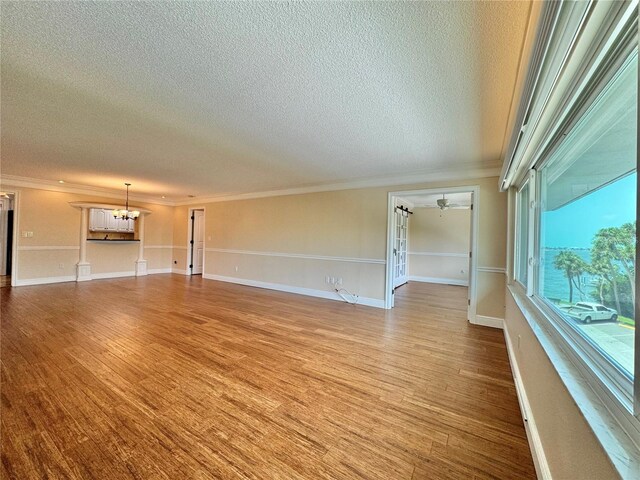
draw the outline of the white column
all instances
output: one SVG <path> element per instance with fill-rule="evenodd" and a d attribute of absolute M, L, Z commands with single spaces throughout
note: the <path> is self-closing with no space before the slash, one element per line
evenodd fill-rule
<path fill-rule="evenodd" d="M 87 242 L 88 222 L 89 209 L 82 206 L 81 211 L 80 240 L 80 246 L 79 261 L 77 264 L 77 275 L 76 277 L 78 282 L 83 281 L 91 280 L 91 272 L 90 263 L 87 262 L 86 255 Z"/>
<path fill-rule="evenodd" d="M 138 226 L 139 251 L 135 269 L 136 273 L 136 276 L 142 276 L 147 275 L 147 262 L 144 258 L 144 234 L 145 214 L 141 213 L 137 220 Z"/>

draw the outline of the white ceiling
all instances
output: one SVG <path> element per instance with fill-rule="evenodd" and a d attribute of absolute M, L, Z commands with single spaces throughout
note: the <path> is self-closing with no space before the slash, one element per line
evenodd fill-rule
<path fill-rule="evenodd" d="M 500 166 L 530 2 L 381 2 L 2 2 L 2 174 L 121 189 L 124 181 L 133 182 L 132 192 L 175 198 L 244 193 L 431 172 L 461 172 Z"/>
<path fill-rule="evenodd" d="M 401 200 L 410 203 L 415 208 L 425 207 L 432 208 L 437 207 L 437 200 L 443 198 L 443 194 L 425 194 L 421 195 L 413 195 L 403 196 Z M 450 204 L 462 207 L 469 207 L 471 204 L 471 192 L 457 192 L 455 193 L 445 193 L 444 197 L 450 201 Z"/>

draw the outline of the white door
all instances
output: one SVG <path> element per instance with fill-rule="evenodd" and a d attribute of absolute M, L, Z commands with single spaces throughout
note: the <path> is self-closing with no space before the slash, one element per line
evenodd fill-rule
<path fill-rule="evenodd" d="M 468 313 L 467 318 L 471 319 L 472 315 L 471 308 L 472 288 L 475 284 L 475 278 L 471 278 L 474 274 L 472 252 L 473 239 L 474 231 L 474 195 L 475 194 L 471 193 L 470 220 L 470 226 L 469 253 L 468 262 L 469 260 L 468 269 L 468 284 L 469 286 L 467 290 L 468 292 Z"/>
<path fill-rule="evenodd" d="M 394 279 L 393 286 L 394 288 L 407 282 L 407 245 L 408 223 L 408 213 L 396 207 L 395 212 L 395 231 L 394 254 Z"/>
<path fill-rule="evenodd" d="M 203 274 L 204 243 L 204 210 L 193 210 L 192 237 L 192 274 Z"/>

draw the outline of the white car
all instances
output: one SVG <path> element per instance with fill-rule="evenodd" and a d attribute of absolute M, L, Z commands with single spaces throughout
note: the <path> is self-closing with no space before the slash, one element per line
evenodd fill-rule
<path fill-rule="evenodd" d="M 586 324 L 590 323 L 595 320 L 607 320 L 616 321 L 618 317 L 617 311 L 600 304 L 589 302 L 579 302 L 572 306 L 560 308 L 570 316 L 579 320 Z"/>

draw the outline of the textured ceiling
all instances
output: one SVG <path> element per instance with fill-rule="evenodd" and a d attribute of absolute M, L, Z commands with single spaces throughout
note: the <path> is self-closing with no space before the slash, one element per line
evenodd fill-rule
<path fill-rule="evenodd" d="M 357 179 L 499 167 L 530 5 L 529 2 L 313 2 L 2 2 L 2 174 L 121 189 L 124 180 L 133 182 L 135 192 L 176 197 L 243 193 L 342 182 Z"/>

